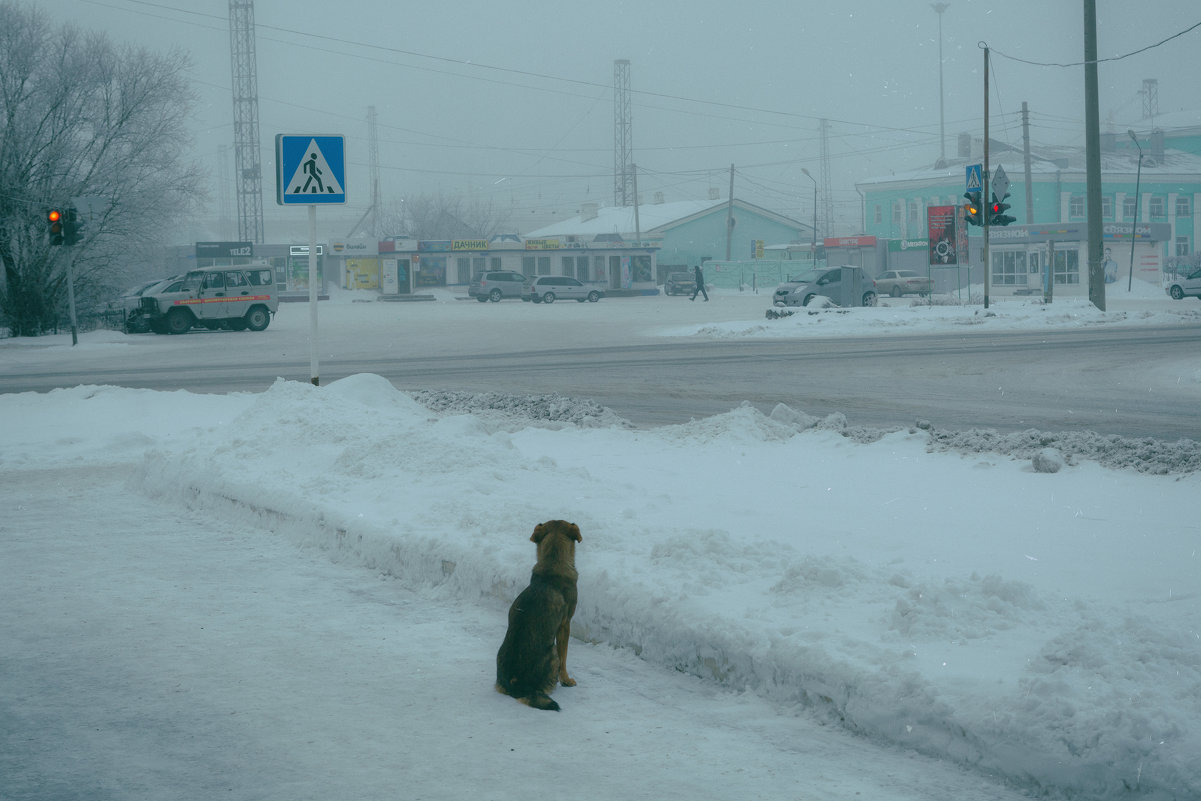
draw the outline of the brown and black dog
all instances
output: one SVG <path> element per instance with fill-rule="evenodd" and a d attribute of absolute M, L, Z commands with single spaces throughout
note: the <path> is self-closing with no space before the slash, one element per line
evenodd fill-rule
<path fill-rule="evenodd" d="M 510 607 L 507 633 L 497 655 L 497 690 L 533 707 L 546 710 L 560 710 L 559 705 L 548 696 L 558 681 L 565 687 L 577 684 L 567 673 L 566 662 L 571 620 L 577 604 L 577 572 L 574 562 L 575 543 L 583 541 L 577 524 L 561 520 L 551 520 L 536 526 L 530 540 L 537 544 L 537 561 L 533 569 L 529 586 L 523 590 Z"/>

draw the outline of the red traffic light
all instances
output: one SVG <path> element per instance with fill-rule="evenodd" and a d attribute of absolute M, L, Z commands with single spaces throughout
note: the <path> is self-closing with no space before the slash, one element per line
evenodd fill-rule
<path fill-rule="evenodd" d="M 50 210 L 47 215 L 49 222 L 54 223 L 60 222 L 62 215 L 60 211 L 56 210 Z"/>

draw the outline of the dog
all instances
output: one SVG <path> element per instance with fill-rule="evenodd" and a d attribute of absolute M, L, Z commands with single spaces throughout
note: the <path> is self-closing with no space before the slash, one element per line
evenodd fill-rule
<path fill-rule="evenodd" d="M 558 711 L 561 707 L 548 696 L 557 682 L 565 686 L 575 686 L 577 682 L 568 675 L 566 664 L 571 622 L 577 603 L 577 572 L 574 562 L 575 544 L 583 541 L 577 524 L 561 520 L 551 520 L 535 526 L 531 539 L 537 546 L 537 558 L 529 584 L 512 603 L 508 615 L 508 629 L 497 655 L 496 689 L 534 708 Z"/>

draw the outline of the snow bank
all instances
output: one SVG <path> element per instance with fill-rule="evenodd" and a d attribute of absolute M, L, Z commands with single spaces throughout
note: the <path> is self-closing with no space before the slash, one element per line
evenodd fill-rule
<path fill-rule="evenodd" d="M 580 524 L 584 538 L 577 555 L 581 581 L 576 636 L 634 650 L 644 659 L 747 691 L 881 740 L 954 760 L 1033 789 L 1095 799 L 1201 797 L 1201 691 L 1201 615 L 1197 611 L 1195 525 L 1182 511 L 1194 506 L 1199 483 L 1195 452 L 1185 443 L 1141 455 L 1132 470 L 1104 467 L 1074 441 L 1034 434 L 1009 440 L 986 436 L 948 438 L 929 430 L 855 433 L 840 414 L 822 420 L 782 406 L 766 417 L 747 405 L 712 418 L 650 431 L 630 431 L 604 413 L 563 398 L 409 397 L 377 376 L 358 375 L 321 388 L 282 381 L 261 395 L 204 398 L 91 388 L 50 396 L 60 415 L 122 398 L 140 403 L 141 439 L 131 445 L 116 431 L 100 440 L 136 460 L 136 484 L 146 492 L 222 517 L 242 518 L 344 560 L 496 606 L 499 636 L 505 606 L 525 583 L 534 557 L 528 534 L 539 521 L 562 516 Z M 179 431 L 160 423 L 191 402 L 211 411 L 200 428 Z M 1064 455 L 1060 471 L 1040 474 L 1030 460 L 1052 444 Z"/>

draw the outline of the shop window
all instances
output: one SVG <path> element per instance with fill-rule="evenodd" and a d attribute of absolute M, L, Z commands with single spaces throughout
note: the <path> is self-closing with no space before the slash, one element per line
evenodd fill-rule
<path fill-rule="evenodd" d="M 1081 195 L 1071 195 L 1069 202 L 1069 216 L 1073 218 L 1085 217 L 1085 198 Z"/>
<path fill-rule="evenodd" d="M 1149 203 L 1149 213 L 1151 218 L 1161 218 L 1166 216 L 1164 197 L 1160 196 L 1151 196 Z"/>
<path fill-rule="evenodd" d="M 494 271 L 499 271 L 503 269 L 503 262 L 501 257 L 494 256 L 490 258 L 490 269 Z"/>
<path fill-rule="evenodd" d="M 1001 286 L 1023 286 L 1027 285 L 1028 268 L 1026 251 L 1003 251 L 994 253 L 991 257 L 992 265 L 992 280 L 994 285 Z"/>
<path fill-rule="evenodd" d="M 1054 283 L 1058 285 L 1077 285 L 1081 283 L 1079 265 L 1079 252 L 1075 250 L 1056 250 L 1054 255 L 1053 276 Z"/>
<path fill-rule="evenodd" d="M 576 277 L 576 271 L 575 267 L 576 259 L 572 256 L 564 256 L 562 259 L 562 275 L 569 277 Z"/>
<path fill-rule="evenodd" d="M 525 276 L 534 276 L 536 269 L 536 258 L 532 256 L 524 256 L 522 259 L 522 271 Z"/>
<path fill-rule="evenodd" d="M 1175 215 L 1178 217 L 1185 217 L 1192 216 L 1192 206 L 1191 197 L 1187 196 L 1177 196 L 1175 203 Z"/>
<path fill-rule="evenodd" d="M 551 275 L 551 256 L 537 256 L 537 275 Z"/>

